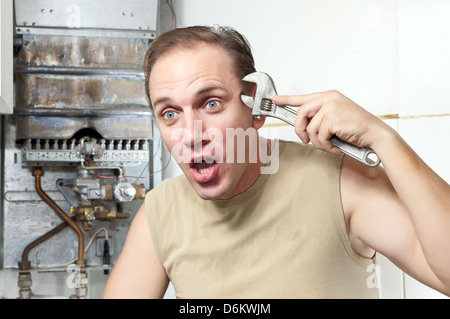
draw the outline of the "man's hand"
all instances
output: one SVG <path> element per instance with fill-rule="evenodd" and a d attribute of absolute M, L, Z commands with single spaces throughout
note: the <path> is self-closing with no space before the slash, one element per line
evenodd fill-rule
<path fill-rule="evenodd" d="M 375 150 L 373 147 L 379 135 L 380 129 L 388 127 L 385 123 L 337 91 L 328 91 L 304 95 L 278 96 L 274 96 L 273 101 L 275 104 L 299 107 L 295 123 L 295 130 L 297 134 L 305 144 L 312 142 L 317 148 L 331 153 L 336 155 L 340 155 L 341 151 L 333 145 L 330 139 L 334 135 L 347 142 L 359 147 L 369 147 Z"/>

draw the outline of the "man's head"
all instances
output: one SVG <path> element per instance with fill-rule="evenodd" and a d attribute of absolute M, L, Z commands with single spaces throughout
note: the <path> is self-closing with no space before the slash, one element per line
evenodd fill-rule
<path fill-rule="evenodd" d="M 248 189 L 260 175 L 261 161 L 250 161 L 250 154 L 259 137 L 255 131 L 263 125 L 264 120 L 252 117 L 251 110 L 241 102 L 240 96 L 244 91 L 242 78 L 255 70 L 250 48 L 243 36 L 233 30 L 224 28 L 193 27 L 184 29 L 177 29 L 164 34 L 153 42 L 146 56 L 145 62 L 147 93 L 152 106 L 156 124 L 160 132 L 166 148 L 172 155 L 199 196 L 204 199 L 223 199 L 232 197 Z"/>
<path fill-rule="evenodd" d="M 205 43 L 219 47 L 227 52 L 232 61 L 234 71 L 237 77 L 241 79 L 246 75 L 256 71 L 250 45 L 245 37 L 232 28 L 224 27 L 192 26 L 193 27 L 182 28 L 169 31 L 164 33 L 154 40 L 146 54 L 144 62 L 145 84 L 147 97 L 150 102 L 150 107 L 152 107 L 149 89 L 149 83 L 150 75 L 154 65 L 163 54 L 182 48 L 189 49 L 193 49 L 201 43 Z"/>

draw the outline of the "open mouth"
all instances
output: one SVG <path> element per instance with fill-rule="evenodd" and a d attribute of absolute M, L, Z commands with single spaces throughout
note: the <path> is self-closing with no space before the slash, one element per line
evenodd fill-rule
<path fill-rule="evenodd" d="M 211 181 L 215 177 L 217 169 L 215 169 L 217 166 L 215 161 L 211 159 L 201 159 L 193 161 L 192 161 L 190 166 L 193 173 L 195 179 L 199 182 L 207 182 Z"/>
<path fill-rule="evenodd" d="M 215 162 L 211 160 L 212 161 L 208 161 L 202 160 L 201 162 L 195 161 L 191 164 L 191 168 L 195 169 L 198 173 L 203 174 L 208 173 L 211 169 Z"/>
<path fill-rule="evenodd" d="M 197 168 L 197 172 L 201 174 L 204 174 L 210 171 L 211 167 L 212 166 L 205 168 Z"/>

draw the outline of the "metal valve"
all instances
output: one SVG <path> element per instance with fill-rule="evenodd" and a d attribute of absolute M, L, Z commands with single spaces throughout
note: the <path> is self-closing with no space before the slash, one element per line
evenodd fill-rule
<path fill-rule="evenodd" d="M 92 227 L 92 222 L 95 220 L 114 222 L 117 219 L 126 219 L 130 217 L 130 213 L 117 212 L 113 210 L 108 210 L 102 205 L 98 206 L 88 205 L 82 205 L 71 209 L 71 213 L 75 213 L 77 220 L 82 222 L 82 226 L 85 231 L 89 231 Z"/>
<path fill-rule="evenodd" d="M 117 201 L 122 202 L 128 202 L 133 200 L 135 195 L 136 195 L 136 190 L 131 183 L 127 182 L 121 182 L 116 185 L 114 189 L 114 195 Z"/>

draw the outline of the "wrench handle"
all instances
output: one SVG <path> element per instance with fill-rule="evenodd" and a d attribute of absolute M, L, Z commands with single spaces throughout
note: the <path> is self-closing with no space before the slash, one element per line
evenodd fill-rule
<path fill-rule="evenodd" d="M 380 164 L 380 159 L 376 153 L 370 148 L 366 147 L 358 147 L 352 144 L 346 142 L 342 140 L 335 136 L 331 138 L 333 145 L 340 149 L 343 153 L 357 160 L 370 167 L 374 167 Z"/>
<path fill-rule="evenodd" d="M 343 153 L 357 160 L 370 167 L 374 167 L 380 164 L 380 160 L 378 156 L 371 148 L 365 147 L 358 147 L 352 144 L 346 142 L 342 140 L 335 136 L 331 138 L 333 145 L 340 149 Z M 294 126 L 296 114 L 298 113 L 294 110 L 286 106 L 273 105 L 272 114 L 267 114 L 267 115 L 275 117 L 284 121 L 293 126 Z"/>

